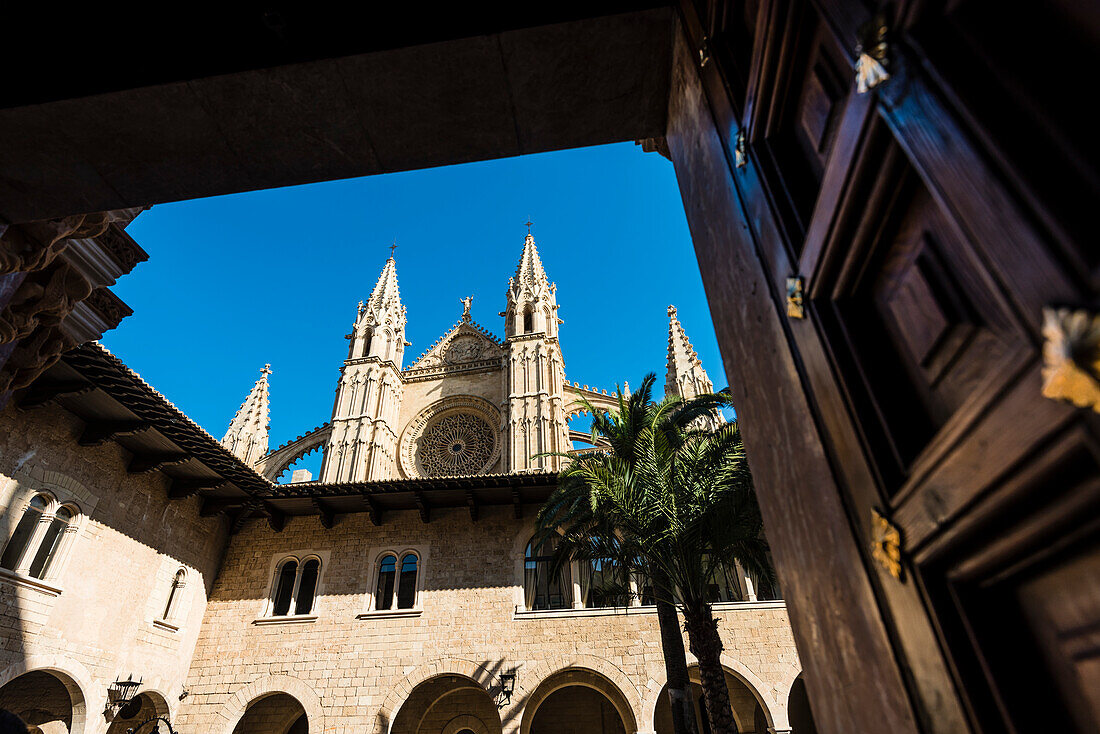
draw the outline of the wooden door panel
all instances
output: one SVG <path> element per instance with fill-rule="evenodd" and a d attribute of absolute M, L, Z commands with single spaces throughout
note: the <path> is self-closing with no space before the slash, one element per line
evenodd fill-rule
<path fill-rule="evenodd" d="M 963 692 L 983 732 L 1100 731 L 1100 444 L 1087 420 L 1075 420 L 1005 472 L 1004 477 L 950 533 L 915 557 L 918 576 L 929 597 L 949 654 L 959 675 L 970 682 Z"/>
<path fill-rule="evenodd" d="M 766 72 L 775 84 L 764 99 L 755 101 L 760 119 L 751 122 L 753 145 L 759 152 L 768 185 L 783 213 L 794 252 L 799 252 L 820 190 L 828 159 L 837 140 L 837 131 L 850 91 L 848 64 L 844 51 L 814 5 L 806 0 L 789 0 L 781 3 L 777 17 L 784 21 L 783 40 L 772 44 L 772 57 L 764 62 L 768 67 Z"/>
<path fill-rule="evenodd" d="M 1095 156 L 1071 137 L 1087 118 L 1068 119 L 1074 75 L 1062 73 L 1050 87 L 1031 95 L 1060 48 L 1081 50 L 1083 38 L 1100 39 L 1100 15 L 1059 0 L 1007 14 L 989 0 L 904 0 L 888 7 L 890 79 L 870 94 L 854 95 L 851 75 L 857 31 L 876 5 L 855 0 L 768 0 L 760 12 L 744 105 L 719 83 L 713 66 L 699 68 L 737 191 L 744 223 L 728 229 L 731 246 L 758 259 L 777 313 L 786 313 L 786 279 L 798 275 L 804 283 L 806 319 L 789 318 L 783 328 L 849 521 L 867 547 L 872 587 L 920 727 L 927 732 L 1099 731 L 1100 691 L 1099 455 L 1100 417 L 1041 396 L 1042 312 L 1047 306 L 1096 307 L 1100 256 L 1072 219 L 1090 222 L 1097 196 Z M 799 603 L 831 605 L 830 599 L 797 599 L 807 580 L 805 569 L 787 570 L 792 558 L 814 565 L 780 529 L 773 532 L 781 572 L 793 574 L 792 622 L 820 616 L 795 611 Z M 758 288 L 742 266 L 705 280 L 717 324 L 741 313 L 727 308 L 733 290 Z M 901 576 L 879 555 L 871 558 L 873 510 L 886 515 L 900 533 Z M 763 400 L 742 371 L 746 443 Z M 1064 38 L 1026 42 L 1030 22 L 1040 33 L 1057 27 Z M 822 627 L 799 631 L 800 645 L 814 648 Z M 717 262 L 726 256 L 713 240 L 699 255 Z M 766 492 L 790 494 L 790 488 L 761 488 L 762 507 L 776 509 Z M 738 131 L 747 133 L 748 157 L 738 154 Z M 826 507 L 823 491 L 804 500 Z M 817 705 L 822 681 L 808 683 Z M 741 352 L 728 357 L 728 365 L 749 359 Z M 1046 109 L 1034 108 L 1061 89 Z M 868 727 L 853 720 L 844 731 Z"/>
<path fill-rule="evenodd" d="M 884 125 L 878 123 L 860 156 L 839 224 L 826 245 L 813 280 L 812 303 L 826 343 L 867 447 L 884 499 L 900 496 L 940 457 L 965 426 L 971 423 L 1036 352 L 1029 336 L 999 293 L 965 236 L 936 202 Z"/>

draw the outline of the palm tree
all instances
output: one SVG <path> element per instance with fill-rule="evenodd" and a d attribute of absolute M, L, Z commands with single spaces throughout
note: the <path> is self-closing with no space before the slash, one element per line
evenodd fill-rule
<path fill-rule="evenodd" d="M 689 400 L 669 396 L 658 403 L 650 399 L 655 376 L 649 373 L 633 395 L 618 394 L 618 409 L 604 414 L 585 404 L 593 416 L 592 443 L 607 445 L 607 450 L 571 457 L 560 473 L 559 486 L 537 515 L 541 538 L 561 533 L 554 560 L 559 566 L 571 559 L 610 559 L 620 572 L 618 582 L 625 587 L 630 572 L 651 580 L 658 613 L 677 731 L 688 722 L 693 727 L 686 667 L 678 624 L 670 626 L 676 606 L 683 613 L 691 651 L 699 661 L 701 685 L 712 733 L 736 733 L 720 656 L 723 648 L 709 598 L 710 581 L 723 565 L 739 561 L 752 576 L 770 581 L 772 576 L 757 503 L 736 424 L 722 424 L 716 431 L 698 427 L 699 419 L 730 403 L 728 394 L 705 395 Z"/>

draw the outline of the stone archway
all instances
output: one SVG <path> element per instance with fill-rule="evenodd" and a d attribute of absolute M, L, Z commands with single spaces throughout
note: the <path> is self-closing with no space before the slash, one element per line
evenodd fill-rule
<path fill-rule="evenodd" d="M 128 730 L 137 726 L 149 719 L 158 716 L 170 717 L 170 712 L 166 698 L 157 690 L 145 690 L 138 693 L 130 703 L 119 710 L 108 729 L 106 734 L 125 734 Z"/>
<path fill-rule="evenodd" d="M 531 694 L 524 699 L 520 734 L 553 734 L 560 731 L 582 731 L 594 734 L 631 734 L 638 730 L 633 706 L 621 688 L 607 677 L 591 669 L 575 667 L 557 671 L 541 681 Z"/>
<path fill-rule="evenodd" d="M 90 676 L 80 663 L 53 656 L 31 656 L 22 662 L 11 665 L 0 673 L 0 708 L 6 708 L 22 718 L 30 725 L 32 734 L 85 734 L 87 727 L 88 700 L 85 691 L 93 691 Z"/>
<path fill-rule="evenodd" d="M 442 674 L 421 682 L 414 688 L 398 710 L 390 725 L 390 734 L 456 734 L 469 731 L 475 734 L 501 734 L 502 726 L 497 706 L 487 690 L 471 677 L 455 674 Z"/>
<path fill-rule="evenodd" d="M 793 683 L 788 698 L 788 713 L 791 734 L 818 734 L 810 705 L 803 676 L 800 672 Z"/>
<path fill-rule="evenodd" d="M 723 666 L 732 712 L 737 729 L 742 734 L 766 734 L 773 726 L 773 715 L 758 690 L 730 668 Z M 652 706 L 652 730 L 659 734 L 669 734 L 673 731 L 670 707 L 666 692 L 668 686 L 662 686 Z M 709 732 L 709 724 L 706 719 L 698 666 L 692 663 L 689 667 L 689 677 L 691 681 L 693 702 L 695 702 L 697 730 L 702 734 Z"/>
<path fill-rule="evenodd" d="M 234 694 L 218 713 L 219 721 L 212 729 L 223 734 L 245 734 L 237 728 L 246 717 L 249 734 L 253 723 L 258 723 L 261 718 L 269 719 L 272 726 L 282 727 L 269 734 L 287 734 L 292 727 L 299 726 L 299 720 L 304 713 L 311 731 L 324 732 L 325 718 L 319 697 L 306 683 L 295 677 L 284 675 L 272 675 L 263 677 L 240 689 Z M 265 699 L 274 699 L 265 704 Z"/>
<path fill-rule="evenodd" d="M 385 734 L 390 731 L 391 722 L 400 708 L 420 683 L 442 675 L 452 675 L 465 677 L 475 682 L 487 691 L 493 687 L 494 670 L 485 665 L 458 658 L 438 658 L 418 666 L 406 675 L 392 688 L 377 712 L 377 724 L 375 730 L 378 734 Z"/>

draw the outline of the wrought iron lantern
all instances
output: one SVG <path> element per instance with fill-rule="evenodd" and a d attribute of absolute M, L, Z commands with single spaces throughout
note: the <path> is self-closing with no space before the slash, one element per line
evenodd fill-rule
<path fill-rule="evenodd" d="M 510 704 L 511 697 L 514 691 L 516 676 L 515 667 L 508 672 L 503 672 L 499 674 L 501 690 L 501 697 L 505 705 Z"/>
<path fill-rule="evenodd" d="M 131 673 L 125 681 L 117 680 L 108 686 L 108 705 L 115 713 L 133 699 L 142 683 L 142 679 L 133 682 Z"/>

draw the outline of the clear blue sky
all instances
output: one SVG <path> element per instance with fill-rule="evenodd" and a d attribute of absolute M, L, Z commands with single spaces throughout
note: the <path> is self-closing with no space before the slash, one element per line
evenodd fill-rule
<path fill-rule="evenodd" d="M 609 390 L 625 379 L 633 384 L 651 370 L 663 387 L 667 341 L 667 305 L 673 303 L 717 390 L 726 383 L 672 167 L 666 159 L 628 143 L 159 205 L 141 214 L 127 230 L 151 256 L 113 289 L 136 312 L 103 338 L 103 344 L 219 440 L 265 363 L 271 363 L 271 448 L 327 421 L 357 302 L 368 297 L 394 241 L 401 297 L 408 311 L 406 367 L 461 316 L 460 297 L 473 294 L 473 319 L 502 336 L 506 285 L 520 257 L 528 215 L 550 280 L 556 281 L 567 379 Z M 302 465 L 316 466 L 316 454 Z"/>

